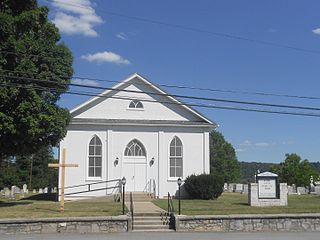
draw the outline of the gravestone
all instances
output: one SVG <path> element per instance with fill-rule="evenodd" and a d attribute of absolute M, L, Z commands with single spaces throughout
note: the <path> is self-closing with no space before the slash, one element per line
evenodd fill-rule
<path fill-rule="evenodd" d="M 43 191 L 43 193 L 47 194 L 48 192 L 48 187 L 45 187 Z"/>
<path fill-rule="evenodd" d="M 54 187 L 53 189 L 53 193 L 57 193 L 57 187 Z"/>
<path fill-rule="evenodd" d="M 23 192 L 26 193 L 27 193 L 28 188 L 27 190 L 27 184 L 23 184 Z"/>
<path fill-rule="evenodd" d="M 33 189 L 33 192 L 34 194 L 37 193 L 36 189 Z"/>
<path fill-rule="evenodd" d="M 244 194 L 248 194 L 248 186 L 249 188 L 248 184 L 243 184 L 243 189 L 242 193 Z"/>
<path fill-rule="evenodd" d="M 320 195 L 320 186 L 315 186 L 315 194 Z"/>
<path fill-rule="evenodd" d="M 4 194 L 5 198 L 10 198 L 11 197 L 11 193 L 10 189 L 6 187 L 5 189 L 4 187 Z"/>
<path fill-rule="evenodd" d="M 243 184 L 235 184 L 235 192 L 240 193 L 243 191 Z"/>
<path fill-rule="evenodd" d="M 231 182 L 228 186 L 228 192 L 233 192 L 233 184 Z"/>
<path fill-rule="evenodd" d="M 304 187 L 297 187 L 297 192 L 299 195 L 303 195 L 308 193 L 307 189 Z"/>
<path fill-rule="evenodd" d="M 43 189 L 41 188 L 40 187 L 38 193 L 41 194 L 43 194 Z"/>
<path fill-rule="evenodd" d="M 13 185 L 11 188 L 11 198 L 15 198 L 16 193 L 17 194 L 20 194 L 21 191 L 19 187 Z"/>
<path fill-rule="evenodd" d="M 224 183 L 223 191 L 226 192 L 228 191 L 228 183 Z"/>
<path fill-rule="evenodd" d="M 294 188 L 293 186 L 288 186 L 288 195 L 290 195 L 297 194 L 297 193 Z"/>

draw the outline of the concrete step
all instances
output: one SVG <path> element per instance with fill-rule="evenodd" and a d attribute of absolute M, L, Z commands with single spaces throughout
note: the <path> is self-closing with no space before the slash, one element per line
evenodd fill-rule
<path fill-rule="evenodd" d="M 159 220 L 155 221 L 153 220 L 149 221 L 151 220 L 148 221 L 144 220 L 136 220 L 135 222 L 134 220 L 134 224 L 135 226 L 142 225 L 167 225 L 166 222 L 163 222 Z"/>
<path fill-rule="evenodd" d="M 168 229 L 170 228 L 166 225 L 134 225 L 134 230 L 157 230 Z"/>
<path fill-rule="evenodd" d="M 159 217 L 163 216 L 165 215 L 160 212 L 145 212 L 141 213 L 141 212 L 139 213 L 134 213 L 134 217 L 156 217 L 161 218 Z"/>
<path fill-rule="evenodd" d="M 133 232 L 174 232 L 174 230 L 172 229 L 141 229 L 135 230 L 134 228 Z"/>

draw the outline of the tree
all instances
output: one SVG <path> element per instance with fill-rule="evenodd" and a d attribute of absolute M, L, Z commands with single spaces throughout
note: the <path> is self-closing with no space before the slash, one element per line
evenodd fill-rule
<path fill-rule="evenodd" d="M 60 107 L 56 104 L 61 94 L 67 91 L 73 71 L 72 66 L 72 55 L 70 51 L 60 40 L 59 32 L 55 25 L 48 21 L 48 7 L 38 7 L 36 0 L 1 0 L 0 5 L 0 117 L 0 167 L 3 159 L 9 156 L 26 155 L 32 154 L 43 146 L 55 145 L 66 135 L 66 129 L 69 119 L 69 114 L 68 110 Z"/>
<path fill-rule="evenodd" d="M 318 175 L 314 169 L 313 170 L 308 160 L 302 160 L 300 156 L 294 153 L 290 153 L 292 154 L 287 154 L 285 155 L 286 157 L 285 161 L 281 163 L 277 170 L 277 172 L 279 176 L 281 182 L 287 182 L 289 186 L 290 185 L 294 184 L 297 186 L 309 186 L 310 182 L 310 177 L 314 175 L 314 177 Z"/>
<path fill-rule="evenodd" d="M 6 159 L 6 164 L 0 170 L 0 188 L 5 187 L 10 187 L 14 185 L 21 187 L 25 184 L 27 184 L 29 188 L 43 188 L 47 186 L 57 186 L 58 182 L 58 169 L 48 168 L 48 163 L 52 163 L 57 162 L 53 156 L 52 148 L 46 146 L 41 148 L 35 153 L 31 155 L 27 156 L 18 156 L 11 158 Z M 29 186 L 30 175 L 31 165 L 32 161 L 32 186 Z"/>
<path fill-rule="evenodd" d="M 210 170 L 212 174 L 222 174 L 225 182 L 235 182 L 239 180 L 240 174 L 240 167 L 233 147 L 230 143 L 225 140 L 222 134 L 216 131 L 212 131 L 210 134 Z"/>

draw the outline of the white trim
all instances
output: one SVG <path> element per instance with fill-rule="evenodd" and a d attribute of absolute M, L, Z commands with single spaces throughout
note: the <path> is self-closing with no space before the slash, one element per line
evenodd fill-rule
<path fill-rule="evenodd" d="M 97 96 L 91 98 L 85 102 L 70 110 L 71 115 L 75 112 L 79 110 L 89 104 L 100 98 L 98 97 L 104 96 L 113 91 L 115 91 L 123 85 L 136 78 L 140 79 L 142 81 L 147 85 L 159 92 L 166 95 L 169 94 L 165 92 L 158 87 L 154 85 L 149 81 L 138 73 L 134 73 L 134 74 L 130 76 L 121 82 L 117 84 L 112 87 L 111 86 L 112 90 L 107 90 L 101 93 Z M 191 112 L 195 115 L 199 117 L 209 124 L 216 125 L 215 123 L 214 123 L 210 120 L 194 110 L 190 107 L 173 97 L 169 96 L 165 96 L 174 102 L 178 103 L 180 106 Z"/>
<path fill-rule="evenodd" d="M 129 108 L 129 107 L 125 110 L 134 111 L 143 111 L 146 109 L 142 108 Z"/>
<path fill-rule="evenodd" d="M 96 134 L 93 134 L 87 143 L 86 150 L 86 168 L 85 166 L 86 176 L 85 181 L 90 181 L 103 180 L 104 171 L 103 167 L 104 167 L 103 155 L 104 157 L 103 149 L 104 145 L 103 144 L 102 138 L 95 133 Z M 90 177 L 89 174 L 89 148 L 91 140 L 96 136 L 97 137 L 98 137 L 101 143 L 101 176 L 99 177 Z"/>

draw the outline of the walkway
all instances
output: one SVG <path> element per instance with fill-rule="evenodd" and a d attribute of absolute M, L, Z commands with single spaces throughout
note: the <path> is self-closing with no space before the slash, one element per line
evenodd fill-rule
<path fill-rule="evenodd" d="M 152 198 L 148 195 L 145 193 L 134 193 L 133 196 L 133 200 L 134 214 L 139 214 L 146 213 L 151 214 L 149 213 L 161 214 L 159 213 L 164 212 L 166 211 L 162 209 L 157 206 L 151 202 L 152 200 Z M 126 195 L 126 201 L 125 203 L 128 209 L 130 209 L 130 199 L 129 195 L 130 194 Z"/>

